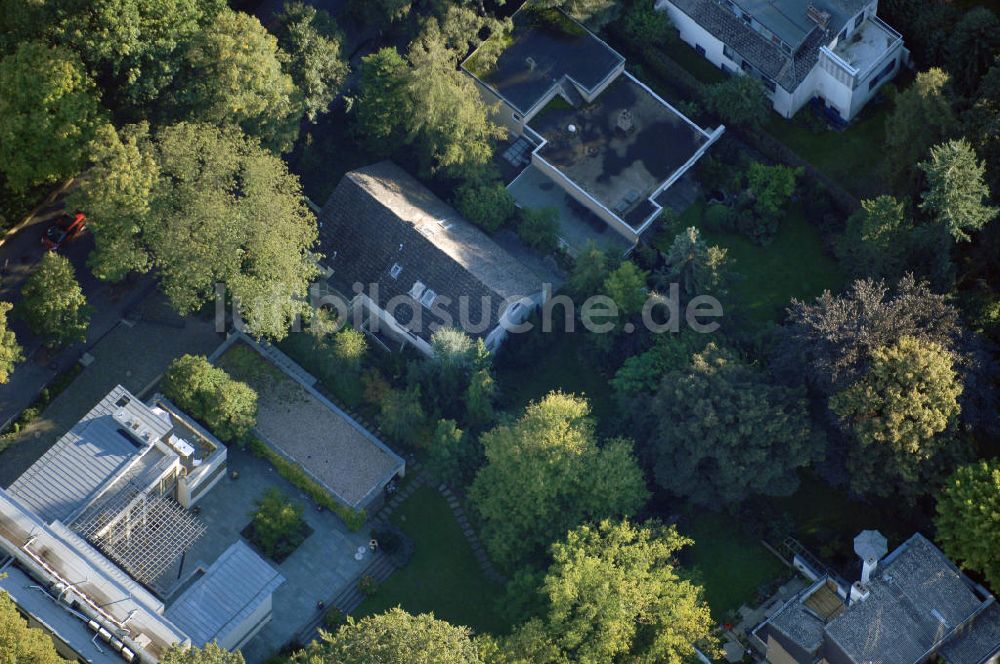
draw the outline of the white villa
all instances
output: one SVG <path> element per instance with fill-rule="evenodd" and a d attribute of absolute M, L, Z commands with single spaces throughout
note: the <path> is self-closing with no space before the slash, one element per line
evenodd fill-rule
<path fill-rule="evenodd" d="M 884 84 L 892 79 L 909 57 L 901 35 L 877 16 L 878 0 L 657 0 L 657 8 L 668 13 L 681 38 L 716 66 L 730 73 L 747 73 L 760 79 L 770 94 L 775 111 L 788 119 L 811 100 L 819 99 L 829 116 L 845 123 L 851 121 Z"/>

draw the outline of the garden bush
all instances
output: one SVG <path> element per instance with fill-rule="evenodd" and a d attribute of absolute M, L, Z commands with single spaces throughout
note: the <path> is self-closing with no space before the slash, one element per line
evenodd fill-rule
<path fill-rule="evenodd" d="M 558 225 L 557 219 L 558 211 L 553 208 L 525 208 L 520 211 L 520 220 L 517 230 L 518 235 L 529 246 L 545 253 L 553 252 L 559 248 Z"/>
<path fill-rule="evenodd" d="M 278 489 L 271 487 L 257 502 L 257 508 L 252 515 L 252 521 L 249 527 L 248 538 L 267 556 L 279 564 L 302 544 L 312 531 L 302 517 L 303 507 L 299 504 L 291 502 Z"/>
<path fill-rule="evenodd" d="M 737 214 L 735 210 L 728 206 L 723 204 L 711 204 L 706 207 L 703 222 L 704 229 L 713 232 L 733 232 L 736 226 Z"/>
<path fill-rule="evenodd" d="M 466 183 L 459 187 L 455 201 L 455 206 L 462 215 L 488 232 L 494 232 L 513 218 L 516 212 L 516 207 L 514 199 L 501 182 L 490 182 L 485 184 L 479 183 Z"/>
<path fill-rule="evenodd" d="M 161 391 L 180 408 L 205 424 L 209 430 L 224 442 L 243 441 L 256 424 L 257 408 L 257 394 L 248 384 L 233 379 L 222 369 L 214 366 L 203 356 L 185 355 L 172 361 L 162 380 Z"/>

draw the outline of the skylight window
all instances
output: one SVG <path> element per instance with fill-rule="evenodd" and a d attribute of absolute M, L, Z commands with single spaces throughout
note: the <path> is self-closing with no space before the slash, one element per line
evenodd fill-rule
<path fill-rule="evenodd" d="M 389 273 L 392 279 L 397 279 L 403 270 L 402 266 L 395 262 L 390 269 Z"/>
<path fill-rule="evenodd" d="M 416 299 L 420 299 L 424 293 L 426 287 L 421 281 L 416 281 L 410 289 L 409 294 L 412 298 Z"/>
<path fill-rule="evenodd" d="M 429 309 L 432 307 L 436 298 L 436 292 L 430 289 L 427 289 L 420 298 L 420 301 L 423 306 Z"/>

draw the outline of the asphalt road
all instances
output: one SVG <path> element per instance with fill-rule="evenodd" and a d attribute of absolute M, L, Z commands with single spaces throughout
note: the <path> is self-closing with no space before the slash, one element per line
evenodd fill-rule
<path fill-rule="evenodd" d="M 86 265 L 87 257 L 94 246 L 92 234 L 86 232 L 59 250 L 74 264 L 78 281 L 93 311 L 86 341 L 57 351 L 44 350 L 40 341 L 15 314 L 9 317 L 9 323 L 24 351 L 27 359 L 16 367 L 8 383 L 0 386 L 0 426 L 28 405 L 54 376 L 72 366 L 88 348 L 114 327 L 120 321 L 123 311 L 152 284 L 152 277 L 136 278 L 125 284 L 107 284 L 97 279 Z M 45 231 L 63 212 L 65 193 L 38 211 L 33 218 L 0 246 L 0 300 L 16 304 L 20 301 L 23 284 L 45 253 L 41 240 Z"/>

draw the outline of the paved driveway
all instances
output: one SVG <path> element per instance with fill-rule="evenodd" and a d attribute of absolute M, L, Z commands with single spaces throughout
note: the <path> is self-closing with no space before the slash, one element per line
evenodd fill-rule
<path fill-rule="evenodd" d="M 59 251 L 73 262 L 77 278 L 90 305 L 94 308 L 86 342 L 78 343 L 56 352 L 44 351 L 41 343 L 20 320 L 12 316 L 9 323 L 25 352 L 26 360 L 15 367 L 9 383 L 0 386 L 0 426 L 24 409 L 56 374 L 71 367 L 79 357 L 113 329 L 122 317 L 123 311 L 139 299 L 152 287 L 153 279 L 149 276 L 138 277 L 121 284 L 108 284 L 97 279 L 85 264 L 94 243 L 92 235 L 85 233 Z M 65 194 L 61 194 L 50 204 L 42 208 L 26 225 L 0 245 L 0 301 L 19 302 L 25 281 L 46 252 L 40 242 L 45 230 L 62 213 Z"/>

